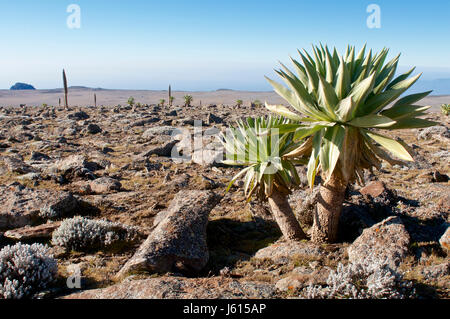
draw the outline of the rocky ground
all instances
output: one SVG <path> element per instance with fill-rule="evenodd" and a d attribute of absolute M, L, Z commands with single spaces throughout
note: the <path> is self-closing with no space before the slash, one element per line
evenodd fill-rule
<path fill-rule="evenodd" d="M 187 108 L 139 105 L 134 107 L 89 107 L 64 109 L 48 107 L 0 108 L 0 247 L 20 241 L 26 243 L 38 242 L 50 244 L 58 263 L 58 282 L 49 290 L 42 293 L 42 297 L 91 298 L 283 298 L 317 296 L 304 292 L 315 285 L 329 286 L 329 275 L 343 265 L 362 263 L 370 257 L 376 262 L 384 260 L 410 283 L 416 297 L 450 298 L 449 224 L 450 198 L 449 172 L 450 144 L 449 118 L 435 112 L 429 116 L 442 124 L 429 129 L 394 132 L 411 146 L 416 162 L 392 166 L 384 165 L 381 171 L 366 174 L 368 187 L 352 186 L 349 190 L 341 220 L 340 242 L 332 245 L 315 246 L 309 242 L 285 243 L 265 204 L 253 202 L 246 204 L 242 190 L 235 186 L 226 194 L 226 186 L 237 170 L 213 161 L 221 155 L 219 144 L 210 135 L 216 130 L 223 130 L 238 118 L 268 114 L 263 108 L 214 105 Z M 92 224 L 93 229 L 109 226 L 107 234 L 92 246 L 86 238 L 86 245 L 75 249 L 65 241 L 66 220 L 75 216 L 85 216 L 87 221 L 106 220 L 117 224 Z M 290 201 L 303 228 L 307 230 L 311 227 L 315 193 L 308 190 L 304 177 L 304 186 L 291 195 Z M 65 280 L 73 274 L 73 269 L 80 269 L 82 274 L 82 291 L 69 289 Z M 193 138 L 201 135 L 193 126 L 195 120 L 203 122 L 203 141 L 196 143 Z M 179 135 L 175 128 L 187 129 L 189 134 Z M 298 167 L 301 176 L 305 175 L 303 167 Z M 132 230 L 133 236 L 121 235 Z"/>

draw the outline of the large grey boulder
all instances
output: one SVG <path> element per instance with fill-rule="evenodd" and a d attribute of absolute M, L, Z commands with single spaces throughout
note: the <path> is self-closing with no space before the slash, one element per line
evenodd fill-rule
<path fill-rule="evenodd" d="M 217 196 L 213 193 L 209 191 L 181 191 L 175 197 L 167 210 L 163 213 L 163 217 L 144 243 L 140 247 L 133 257 L 127 262 L 117 275 L 118 279 L 128 274 L 143 271 L 155 273 L 162 273 L 171 271 L 175 265 L 182 270 L 193 271 L 200 271 L 206 264 L 209 258 L 209 254 L 206 239 L 206 229 L 210 212 L 218 202 Z"/>
<path fill-rule="evenodd" d="M 149 140 L 159 136 L 170 136 L 177 130 L 175 127 L 169 126 L 160 126 L 158 127 L 153 127 L 148 129 L 142 134 L 142 138 Z"/>
<path fill-rule="evenodd" d="M 134 280 L 128 279 L 121 283 L 105 288 L 85 291 L 77 293 L 64 297 L 64 299 L 243 299 L 267 299 L 276 297 L 276 290 L 273 284 L 247 281 L 240 281 L 222 277 L 204 278 L 161 277 L 139 280 Z"/>
<path fill-rule="evenodd" d="M 80 201 L 68 192 L 44 190 L 36 190 L 24 187 L 21 185 L 14 185 L 10 186 L 0 186 L 0 192 L 2 195 L 0 198 L 0 229 L 11 229 L 34 225 L 42 220 L 62 217 L 70 215 L 72 212 L 76 212 L 80 206 Z"/>
<path fill-rule="evenodd" d="M 407 255 L 410 242 L 410 237 L 400 217 L 392 216 L 383 221 L 364 230 L 362 234 L 358 237 L 348 249 L 349 262 L 356 264 L 361 264 L 369 260 L 374 263 L 387 262 L 389 266 L 395 269 Z"/>

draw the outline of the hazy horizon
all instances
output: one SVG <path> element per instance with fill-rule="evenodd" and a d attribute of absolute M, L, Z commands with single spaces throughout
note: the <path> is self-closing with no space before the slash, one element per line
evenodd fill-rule
<path fill-rule="evenodd" d="M 271 91 L 263 75 L 276 78 L 273 69 L 279 67 L 278 60 L 289 65 L 289 55 L 296 56 L 296 50 L 321 42 L 331 47 L 336 46 L 341 53 L 349 43 L 359 48 L 365 43 L 377 52 L 386 46 L 391 49 L 389 57 L 402 53 L 400 71 L 417 65 L 416 73 L 424 72 L 422 80 L 426 88 L 427 81 L 450 78 L 450 61 L 446 52 L 450 52 L 450 42 L 444 40 L 450 32 L 447 15 L 450 10 L 450 3 L 434 0 L 426 1 L 342 1 L 338 3 L 330 0 L 323 0 L 319 9 L 312 1 L 243 1 L 231 0 L 224 3 L 202 0 L 188 2 L 177 0 L 171 2 L 135 0 L 131 2 L 98 0 L 40 1 L 23 0 L 14 2 L 2 2 L 0 13 L 0 28 L 5 49 L 0 60 L 0 88 L 8 89 L 16 82 L 28 83 L 39 89 L 51 89 L 61 87 L 61 70 L 66 69 L 70 86 L 83 86 L 97 88 L 135 90 L 165 90 L 170 83 L 174 89 L 186 91 L 213 91 L 221 88 L 248 91 Z M 372 3 L 379 5 L 381 12 L 381 28 L 369 29 L 366 22 L 370 14 L 366 8 Z M 80 7 L 80 28 L 70 29 L 66 21 L 72 14 L 66 10 L 71 3 Z"/>

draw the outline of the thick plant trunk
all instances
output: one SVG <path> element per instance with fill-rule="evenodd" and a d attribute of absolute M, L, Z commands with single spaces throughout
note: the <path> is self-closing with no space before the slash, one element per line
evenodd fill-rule
<path fill-rule="evenodd" d="M 277 192 L 275 192 L 268 198 L 268 202 L 272 213 L 286 240 L 291 240 L 296 241 L 302 240 L 307 238 L 295 216 L 290 205 L 286 196 Z"/>
<path fill-rule="evenodd" d="M 318 198 L 317 207 L 314 216 L 314 223 L 312 231 L 312 241 L 316 243 L 333 243 L 337 240 L 339 220 L 342 209 L 342 207 L 345 197 L 345 192 L 347 184 L 337 171 L 332 176 L 327 184 L 321 186 Z"/>

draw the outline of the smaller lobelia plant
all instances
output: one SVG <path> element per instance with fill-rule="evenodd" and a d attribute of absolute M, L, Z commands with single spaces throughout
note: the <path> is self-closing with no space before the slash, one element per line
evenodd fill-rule
<path fill-rule="evenodd" d="M 185 106 L 188 107 L 190 107 L 193 100 L 193 97 L 190 95 L 185 95 L 184 98 L 185 102 Z"/>
<path fill-rule="evenodd" d="M 441 106 L 441 110 L 442 114 L 446 115 L 447 117 L 450 113 L 450 104 L 442 104 Z"/>
<path fill-rule="evenodd" d="M 159 104 L 161 107 L 164 107 L 166 100 L 164 99 L 160 99 Z"/>
<path fill-rule="evenodd" d="M 239 107 L 241 107 L 243 104 L 243 100 L 239 99 L 236 101 L 236 106 Z"/>
<path fill-rule="evenodd" d="M 280 117 L 271 117 L 249 118 L 245 121 L 239 120 L 236 127 L 230 128 L 226 133 L 221 135 L 223 144 L 227 155 L 224 164 L 240 166 L 244 168 L 232 178 L 227 190 L 240 178 L 244 175 L 244 191 L 248 202 L 255 193 L 260 200 L 268 201 L 271 211 L 285 238 L 289 240 L 299 240 L 306 239 L 306 235 L 301 228 L 288 202 L 288 196 L 293 188 L 297 187 L 300 181 L 297 171 L 291 160 L 283 159 L 283 156 L 295 149 L 300 145 L 293 142 L 294 134 L 290 133 L 285 134 L 274 128 L 283 124 L 288 125 L 293 121 Z"/>

